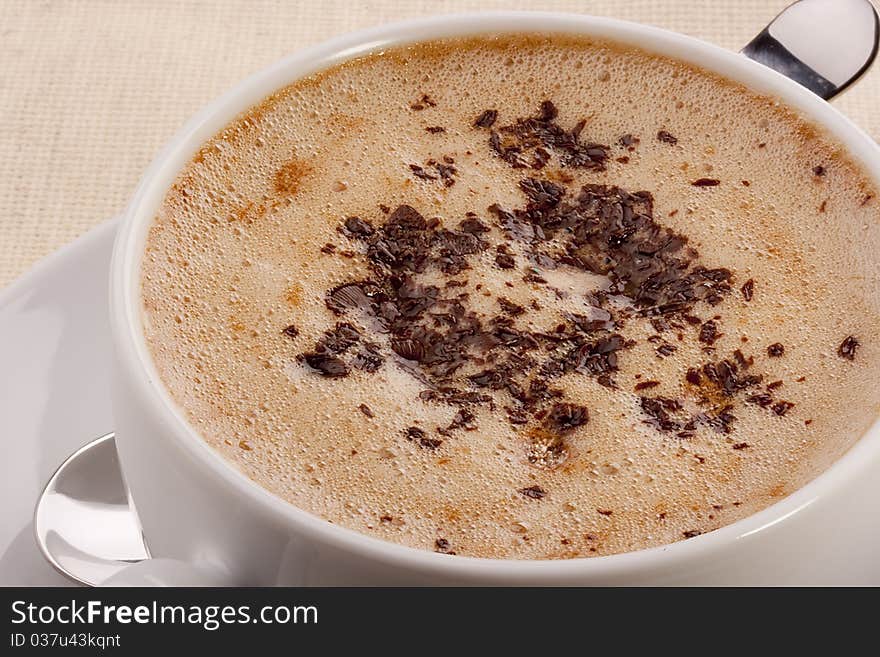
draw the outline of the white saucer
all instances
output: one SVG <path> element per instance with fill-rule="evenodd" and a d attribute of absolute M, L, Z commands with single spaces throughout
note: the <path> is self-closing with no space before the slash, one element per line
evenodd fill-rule
<path fill-rule="evenodd" d="M 0 416 L 4 427 L 0 441 L 0 586 L 73 585 L 45 562 L 33 537 L 32 516 L 36 499 L 52 473 L 69 454 L 92 439 L 113 430 L 109 398 L 110 340 L 107 316 L 109 262 L 117 221 L 112 219 L 38 264 L 35 268 L 0 293 Z"/>

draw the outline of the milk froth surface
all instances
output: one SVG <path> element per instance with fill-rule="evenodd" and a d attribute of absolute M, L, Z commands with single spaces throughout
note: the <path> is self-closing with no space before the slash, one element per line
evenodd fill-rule
<path fill-rule="evenodd" d="M 858 439 L 880 411 L 880 200 L 868 178 L 829 137 L 776 102 L 690 66 L 610 44 L 552 38 L 502 37 L 419 45 L 355 60 L 281 90 L 218 133 L 180 174 L 161 205 L 149 234 L 142 269 L 143 328 L 161 379 L 191 424 L 229 462 L 274 494 L 315 515 L 373 536 L 418 548 L 480 557 L 548 559 L 614 554 L 686 539 L 745 517 L 788 495 L 825 469 Z"/>

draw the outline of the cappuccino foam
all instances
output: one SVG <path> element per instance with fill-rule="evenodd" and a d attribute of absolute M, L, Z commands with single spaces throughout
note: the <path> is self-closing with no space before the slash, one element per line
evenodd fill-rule
<path fill-rule="evenodd" d="M 805 485 L 848 450 L 880 412 L 880 220 L 875 185 L 830 136 L 778 102 L 689 65 L 610 43 L 523 35 L 439 42 L 392 50 L 348 62 L 280 90 L 235 120 L 202 147 L 169 190 L 149 231 L 142 268 L 143 330 L 157 370 L 172 399 L 196 431 L 231 464 L 278 497 L 333 523 L 403 545 L 468 556 L 526 559 L 572 558 L 626 552 L 691 538 L 753 514 Z"/>

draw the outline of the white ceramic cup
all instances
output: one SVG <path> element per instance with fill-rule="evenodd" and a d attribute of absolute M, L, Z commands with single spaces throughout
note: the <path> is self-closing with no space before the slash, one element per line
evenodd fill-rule
<path fill-rule="evenodd" d="M 341 37 L 301 51 L 250 78 L 197 114 L 157 157 L 146 172 L 128 208 L 116 241 L 111 270 L 111 324 L 116 353 L 113 399 L 117 444 L 123 470 L 153 555 L 163 559 L 147 561 L 116 578 L 115 583 L 142 581 L 177 584 L 290 585 L 598 585 L 880 583 L 880 421 L 876 422 L 858 443 L 821 476 L 781 501 L 755 515 L 696 538 L 646 550 L 603 557 L 550 561 L 491 560 L 439 554 L 390 543 L 329 523 L 279 499 L 240 473 L 202 440 L 164 389 L 147 349 L 142 330 L 139 275 L 147 229 L 172 181 L 203 143 L 241 113 L 272 92 L 307 75 L 350 58 L 394 46 L 433 39 L 486 33 L 531 32 L 585 35 L 619 42 L 692 63 L 781 100 L 831 133 L 880 185 L 880 150 L 874 141 L 826 102 L 785 77 L 745 57 L 688 37 L 642 25 L 578 15 L 508 12 L 436 17 L 384 26 Z"/>

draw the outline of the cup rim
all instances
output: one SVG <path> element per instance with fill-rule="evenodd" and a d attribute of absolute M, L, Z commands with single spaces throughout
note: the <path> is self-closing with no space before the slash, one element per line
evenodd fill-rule
<path fill-rule="evenodd" d="M 245 79 L 192 117 L 155 158 L 143 176 L 127 208 L 115 242 L 110 271 L 110 319 L 118 374 L 130 380 L 127 394 L 137 394 L 166 432 L 160 437 L 177 446 L 179 454 L 206 475 L 234 488 L 251 511 L 333 547 L 404 568 L 468 579 L 494 579 L 507 582 L 566 581 L 574 576 L 634 574 L 647 569 L 669 568 L 753 537 L 800 513 L 867 468 L 880 454 L 880 417 L 872 424 L 848 451 L 814 479 L 781 500 L 752 515 L 692 539 L 626 553 L 558 560 L 516 560 L 444 555 L 375 538 L 355 530 L 330 523 L 270 493 L 233 466 L 199 436 L 164 388 L 146 345 L 142 329 L 139 283 L 143 249 L 149 225 L 171 182 L 199 147 L 237 116 L 279 88 L 346 60 L 390 48 L 437 39 L 511 33 L 574 35 L 607 40 L 683 61 L 740 83 L 753 91 L 776 98 L 826 130 L 880 184 L 880 146 L 830 104 L 786 77 L 743 56 L 710 43 L 664 29 L 616 19 L 558 12 L 491 11 L 422 17 L 348 33 L 298 51 Z"/>

